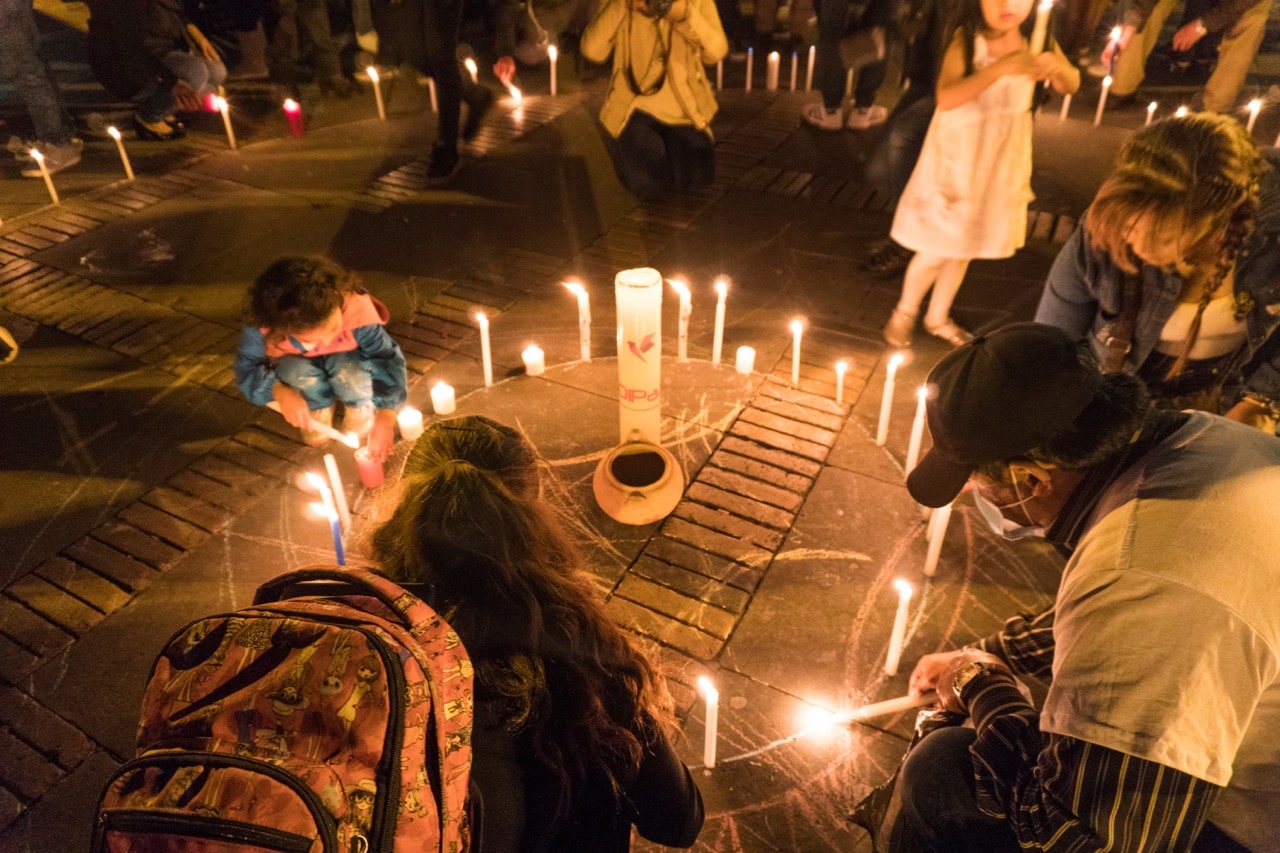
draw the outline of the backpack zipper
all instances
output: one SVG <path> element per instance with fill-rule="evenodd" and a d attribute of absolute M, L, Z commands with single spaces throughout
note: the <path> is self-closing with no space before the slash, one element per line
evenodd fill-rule
<path fill-rule="evenodd" d="M 313 845 L 313 839 L 294 833 L 231 820 L 212 818 L 200 815 L 143 814 L 110 810 L 99 815 L 103 844 L 111 831 L 139 834 L 166 834 L 206 839 L 236 844 L 246 844 L 282 853 L 307 853 Z"/>

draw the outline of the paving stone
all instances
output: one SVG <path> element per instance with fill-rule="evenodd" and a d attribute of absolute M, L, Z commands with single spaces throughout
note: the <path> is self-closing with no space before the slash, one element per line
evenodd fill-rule
<path fill-rule="evenodd" d="M 794 520 L 794 514 L 743 495 L 717 488 L 706 483 L 695 481 L 686 492 L 685 499 L 729 512 L 749 520 L 780 531 L 787 531 Z"/>
<path fill-rule="evenodd" d="M 735 472 L 707 464 L 699 471 L 695 484 L 704 483 L 728 491 L 748 496 L 753 499 L 793 512 L 797 511 L 804 500 L 803 496 Z M 716 456 L 710 462 L 717 462 Z M 807 483 L 803 478 L 798 478 Z"/>
<path fill-rule="evenodd" d="M 694 573 L 703 575 L 749 593 L 757 586 L 761 575 L 759 570 L 751 568 L 726 557 L 711 553 L 667 536 L 659 536 L 652 539 L 645 549 L 643 557 L 651 557 Z"/>
<path fill-rule="evenodd" d="M 138 502 L 125 507 L 116 515 L 119 519 L 126 521 L 174 546 L 190 551 L 208 539 L 208 533 L 195 525 L 143 503 Z"/>
<path fill-rule="evenodd" d="M 221 443 L 212 452 L 213 457 L 219 457 L 242 468 L 277 481 L 287 473 L 292 466 L 291 462 L 249 446 L 238 441 L 234 440 Z M 235 482 L 228 485 L 237 485 Z"/>
<path fill-rule="evenodd" d="M 25 257 L 33 252 L 30 248 L 22 244 L 4 238 L 0 238 L 0 250 L 11 255 L 18 257 Z"/>
<path fill-rule="evenodd" d="M 194 470 L 190 467 L 176 473 L 166 481 L 166 485 L 199 499 L 204 502 L 236 514 L 243 512 L 259 498 L 256 494 L 239 490 Z"/>
<path fill-rule="evenodd" d="M 66 555 L 90 567 L 130 590 L 135 591 L 149 584 L 155 577 L 154 572 L 168 569 L 185 555 L 185 551 L 174 547 L 129 523 L 109 522 L 96 528 L 88 538 L 66 549 Z"/>
<path fill-rule="evenodd" d="M 763 571 L 772 558 L 771 551 L 760 547 L 747 540 L 717 531 L 673 515 L 667 519 L 662 528 L 662 535 L 732 560 L 757 571 Z"/>
<path fill-rule="evenodd" d="M 0 678 L 11 684 L 18 684 L 23 682 L 38 666 L 41 662 L 41 658 L 19 645 L 4 634 L 0 634 Z"/>
<path fill-rule="evenodd" d="M 108 322 L 99 324 L 86 331 L 83 336 L 97 345 L 110 348 L 115 342 L 127 337 L 154 320 L 154 316 L 148 312 L 144 314 L 138 313 L 132 313 L 118 316 L 113 318 Z"/>
<path fill-rule="evenodd" d="M 18 644 L 39 657 L 50 657 L 69 645 L 75 638 L 59 627 L 15 600 L 0 595 L 0 631 Z"/>
<path fill-rule="evenodd" d="M 235 442 L 243 444 L 284 460 L 292 462 L 299 456 L 304 447 L 300 442 L 300 437 L 290 440 L 278 435 L 255 426 L 250 426 L 238 431 L 233 438 Z"/>
<path fill-rule="evenodd" d="M 24 233 L 46 240 L 52 245 L 67 240 L 69 235 L 59 230 L 54 230 L 39 224 L 32 224 L 27 226 L 23 230 Z"/>
<path fill-rule="evenodd" d="M 13 794 L 6 789 L 0 786 L 0 827 L 7 825 L 17 818 L 24 811 L 25 805 Z"/>
<path fill-rule="evenodd" d="M 770 448 L 727 434 L 719 446 L 713 459 L 714 464 L 748 475 L 803 494 L 807 492 L 822 466 L 812 460 Z M 728 454 L 724 459 L 721 454 Z"/>
<path fill-rule="evenodd" d="M 57 286 L 47 288 L 41 299 L 27 302 L 18 310 L 53 325 L 61 317 L 66 315 L 72 307 L 80 304 L 83 300 L 97 295 L 98 287 L 82 279 L 68 276 L 58 282 Z"/>
<path fill-rule="evenodd" d="M 95 228 L 102 223 L 100 221 L 68 210 L 63 210 L 57 213 L 57 220 L 71 225 L 80 227 L 82 231 Z"/>
<path fill-rule="evenodd" d="M 782 544 L 784 533 L 746 520 L 728 512 L 687 500 L 680 503 L 673 512 L 673 517 L 693 522 L 720 533 L 753 543 L 771 551 L 775 550 Z"/>
<path fill-rule="evenodd" d="M 158 357 L 149 359 L 143 357 L 176 336 L 195 326 L 201 325 L 202 321 L 190 315 L 177 313 L 157 318 L 130 336 L 117 342 L 114 348 L 118 351 L 145 363 L 154 363 Z"/>
<path fill-rule="evenodd" d="M 700 660 L 712 660 L 724 644 L 720 639 L 681 622 L 671 619 L 623 598 L 614 596 L 605 605 L 606 612 L 613 621 L 625 628 L 680 650 Z"/>
<path fill-rule="evenodd" d="M 833 434 L 838 434 L 845 424 L 845 418 L 840 415 L 765 395 L 758 394 L 752 401 L 751 408 L 769 414 L 812 425 Z M 849 384 L 846 380 L 846 392 Z"/>
<path fill-rule="evenodd" d="M 818 463 L 824 462 L 829 452 L 829 446 L 793 436 L 786 433 L 764 427 L 744 420 L 745 413 L 731 426 L 729 436 L 753 442 L 766 448 L 770 448 L 807 458 Z"/>
<path fill-rule="evenodd" d="M 74 595 L 104 614 L 110 614 L 128 602 L 131 597 L 129 592 L 97 573 L 63 556 L 54 556 L 44 561 L 34 570 L 37 575 Z"/>
<path fill-rule="evenodd" d="M 669 587 L 629 573 L 621 582 L 614 596 L 625 598 L 657 612 L 693 626 L 724 641 L 732 632 L 737 620 L 735 615 L 708 603 L 685 595 Z"/>
<path fill-rule="evenodd" d="M 148 491 L 140 499 L 143 503 L 161 510 L 211 533 L 219 531 L 231 521 L 230 515 L 226 510 L 210 504 L 198 498 L 165 486 L 159 486 Z"/>
<path fill-rule="evenodd" d="M 4 729 L 0 727 L 0 782 L 28 803 L 36 800 L 63 777 L 62 771 L 38 752 Z"/>
<path fill-rule="evenodd" d="M 712 604 L 729 613 L 742 614 L 750 600 L 750 596 L 742 590 L 699 573 L 661 561 L 645 553 L 629 568 L 629 573 L 652 580 L 691 598 Z"/>
<path fill-rule="evenodd" d="M 0 729 L 6 729 L 65 771 L 69 771 L 80 764 L 94 748 L 93 743 L 79 730 L 17 689 L 4 687 L 0 692 Z"/>
<path fill-rule="evenodd" d="M 54 245 L 54 242 L 32 232 L 30 228 L 26 228 L 21 230 L 6 232 L 5 238 L 34 250 L 41 250 Z"/>
<path fill-rule="evenodd" d="M 77 637 L 102 620 L 103 614 L 64 590 L 32 573 L 14 581 L 5 588 L 5 593 L 24 604 L 51 622 Z"/>
<path fill-rule="evenodd" d="M 454 327 L 469 329 L 473 332 L 477 332 L 473 317 L 468 309 L 460 309 L 437 303 L 434 298 L 418 309 L 418 313 L 436 321 L 441 321 Z M 495 317 L 489 316 L 491 322 Z"/>
<path fill-rule="evenodd" d="M 738 423 L 744 422 L 757 425 L 793 438 L 804 440 L 828 449 L 835 443 L 839 430 L 831 430 L 753 407 L 749 407 L 741 413 Z"/>

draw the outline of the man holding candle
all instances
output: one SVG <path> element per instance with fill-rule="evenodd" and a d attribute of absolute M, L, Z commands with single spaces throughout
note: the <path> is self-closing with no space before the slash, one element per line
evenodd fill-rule
<path fill-rule="evenodd" d="M 1191 850 L 1242 850 L 1280 850 L 1280 777 L 1276 776 L 1280 714 L 1280 516 L 1274 497 L 1280 487 L 1280 441 L 1207 412 L 1152 411 L 1142 384 L 1131 376 L 1100 373 L 1086 349 L 1054 327 L 1026 323 L 1007 326 L 949 353 L 927 379 L 938 391 L 927 407 L 934 446 L 907 479 L 911 495 L 926 506 L 943 507 L 969 483 L 984 520 L 1005 537 L 1042 534 L 1068 556 L 1055 607 L 1036 617 L 1018 616 L 972 649 L 924 656 L 910 677 L 913 693 L 936 689 L 944 709 L 970 714 L 975 729 L 945 728 L 925 737 L 907 757 L 899 781 L 903 810 L 893 829 L 898 848 L 916 850 Z M 1044 707 L 1039 713 L 1015 688 L 1014 674 L 1051 679 Z"/>

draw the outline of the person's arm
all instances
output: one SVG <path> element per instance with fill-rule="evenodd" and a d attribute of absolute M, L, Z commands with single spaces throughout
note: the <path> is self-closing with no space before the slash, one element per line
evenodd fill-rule
<path fill-rule="evenodd" d="M 1068 60 L 1058 45 L 1054 43 L 1051 49 L 1043 52 L 1035 57 L 1036 74 L 1035 79 L 1039 81 L 1048 81 L 1057 94 L 1073 94 L 1080 88 L 1080 70 Z"/>
<path fill-rule="evenodd" d="M 626 801 L 632 810 L 632 821 L 641 836 L 656 843 L 671 847 L 689 848 L 695 843 L 703 825 L 705 816 L 701 794 L 688 769 L 678 757 L 666 736 L 659 731 L 649 736 L 636 778 L 625 790 Z"/>
<path fill-rule="evenodd" d="M 1212 7 L 1199 19 L 1207 33 L 1217 33 L 1228 29 L 1236 24 L 1248 11 L 1264 2 L 1269 2 L 1269 0 L 1222 0 Z"/>
<path fill-rule="evenodd" d="M 384 460 L 393 448 L 397 409 L 405 403 L 407 396 L 407 372 L 403 353 L 381 324 L 372 324 L 354 329 L 352 333 L 357 342 L 360 354 L 369 364 L 372 382 L 375 419 L 368 441 L 369 454 L 377 461 Z"/>
<path fill-rule="evenodd" d="M 1030 77 L 1035 74 L 1035 58 L 1025 49 L 1012 51 L 971 74 L 966 74 L 962 34 L 957 33 L 944 56 L 936 90 L 937 109 L 946 111 L 974 101 L 997 80 L 1003 76 L 1021 74 Z"/>
<path fill-rule="evenodd" d="M 1057 255 L 1047 277 L 1035 315 L 1035 322 L 1055 326 L 1078 338 L 1086 334 L 1092 326 L 1098 310 L 1098 302 L 1091 283 L 1091 276 L 1099 274 L 1099 269 L 1089 245 L 1083 218 Z"/>
<path fill-rule="evenodd" d="M 1016 674 L 1045 679 L 1050 677 L 1053 660 L 1054 646 L 1053 629 L 1055 610 L 1051 607 L 1038 614 L 1020 614 L 1008 619 L 1000 631 L 979 640 L 975 646 L 981 650 L 997 656 Z"/>
<path fill-rule="evenodd" d="M 675 0 L 666 17 L 674 24 L 673 33 L 687 41 L 700 52 L 701 60 L 704 65 L 712 65 L 723 59 L 728 54 L 728 44 L 715 3 L 690 0 Z"/>
<path fill-rule="evenodd" d="M 597 63 L 605 62 L 613 50 L 621 23 L 629 11 L 629 0 L 606 0 L 596 16 L 583 31 L 579 46 L 582 56 L 589 61 Z"/>
<path fill-rule="evenodd" d="M 273 400 L 272 390 L 278 381 L 273 363 L 266 355 L 265 335 L 258 329 L 251 327 L 243 327 L 241 340 L 236 353 L 233 366 L 236 384 L 246 399 L 254 405 L 264 406 Z"/>

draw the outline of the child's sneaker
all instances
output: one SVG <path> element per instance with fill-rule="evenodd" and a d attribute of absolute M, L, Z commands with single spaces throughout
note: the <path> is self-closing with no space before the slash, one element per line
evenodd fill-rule
<path fill-rule="evenodd" d="M 879 105 L 873 105 L 869 107 L 855 107 L 851 110 L 847 122 L 847 128 L 855 130 L 867 129 L 882 124 L 887 120 L 888 112 L 887 108 Z"/>
<path fill-rule="evenodd" d="M 837 131 L 843 127 L 843 115 L 841 109 L 837 108 L 832 110 L 827 110 L 821 102 L 806 105 L 802 113 L 802 117 L 805 122 L 822 130 Z"/>
<path fill-rule="evenodd" d="M 75 165 L 81 161 L 81 154 L 83 146 L 83 141 L 74 137 L 67 145 L 55 145 L 44 142 L 37 142 L 35 147 L 43 156 L 45 168 L 50 175 Z M 42 177 L 43 173 L 39 165 L 34 158 L 29 156 L 21 159 L 22 164 L 21 175 L 25 177 L 38 178 Z"/>
<path fill-rule="evenodd" d="M 330 435 L 323 431 L 311 429 L 301 429 L 303 443 L 309 446 L 316 447 L 322 447 L 328 444 L 330 440 Z M 328 427 L 332 426 L 333 412 L 333 405 L 322 409 L 310 411 L 310 415 L 312 422 Z"/>
<path fill-rule="evenodd" d="M 374 407 L 371 403 L 358 407 L 349 407 L 345 409 L 343 426 L 346 432 L 353 433 L 359 438 L 364 439 L 372 429 L 375 413 Z"/>

